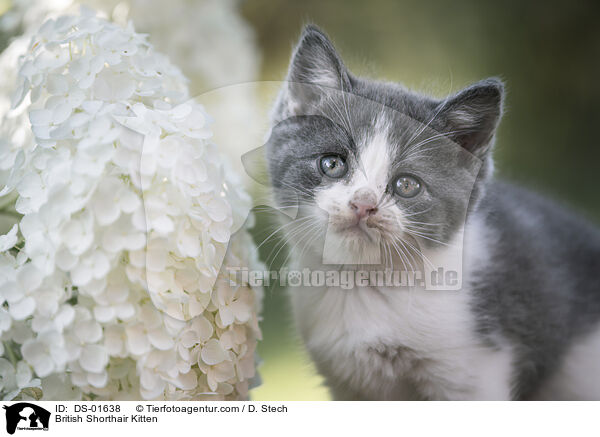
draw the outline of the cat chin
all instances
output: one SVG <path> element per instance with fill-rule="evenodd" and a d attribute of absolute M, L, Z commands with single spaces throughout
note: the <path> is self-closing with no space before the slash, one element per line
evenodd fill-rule
<path fill-rule="evenodd" d="M 350 243 L 369 244 L 378 244 L 380 239 L 379 233 L 363 225 L 352 225 L 344 228 L 340 230 L 336 231 L 340 236 L 340 238 L 345 240 Z"/>
<path fill-rule="evenodd" d="M 323 260 L 325 264 L 370 264 L 379 263 L 381 258 L 380 239 L 379 234 L 369 234 L 369 231 L 355 226 L 339 231 L 328 231 L 325 236 L 324 246 L 322 248 Z"/>

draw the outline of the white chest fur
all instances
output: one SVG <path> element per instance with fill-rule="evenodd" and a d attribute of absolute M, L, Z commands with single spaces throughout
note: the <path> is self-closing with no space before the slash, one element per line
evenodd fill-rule
<path fill-rule="evenodd" d="M 463 281 L 463 289 L 456 291 L 433 291 L 420 289 L 359 287 L 351 290 L 322 287 L 293 288 L 291 297 L 294 316 L 301 335 L 320 372 L 324 375 L 336 399 L 510 399 L 511 364 L 512 354 L 509 347 L 492 348 L 482 343 L 475 332 L 475 320 L 469 308 L 470 292 L 464 286 L 468 281 Z M 309 259 L 302 259 L 293 263 L 303 268 L 309 266 Z"/>

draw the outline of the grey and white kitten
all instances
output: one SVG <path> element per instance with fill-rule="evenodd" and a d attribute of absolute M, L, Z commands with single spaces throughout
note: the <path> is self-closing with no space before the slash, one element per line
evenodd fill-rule
<path fill-rule="evenodd" d="M 314 26 L 307 26 L 293 54 L 288 76 L 273 112 L 273 125 L 267 148 L 270 175 L 277 202 L 283 208 L 298 206 L 298 215 L 288 228 L 293 269 L 331 270 L 323 255 L 326 244 L 343 258 L 334 268 L 392 268 L 407 271 L 421 269 L 426 262 L 462 261 L 460 290 L 427 290 L 423 287 L 363 286 L 348 290 L 335 286 L 293 287 L 291 299 L 294 316 L 304 343 L 335 399 L 352 400 L 421 400 L 600 399 L 600 233 L 590 225 L 537 195 L 492 178 L 493 165 L 491 155 L 495 131 L 502 114 L 503 86 L 498 79 L 486 79 L 442 100 L 414 93 L 397 84 L 378 82 L 357 77 L 348 71 L 327 37 Z"/>

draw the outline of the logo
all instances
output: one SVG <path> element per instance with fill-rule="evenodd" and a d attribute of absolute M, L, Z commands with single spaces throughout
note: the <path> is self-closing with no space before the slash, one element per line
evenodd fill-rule
<path fill-rule="evenodd" d="M 31 403 L 21 402 L 8 406 L 4 406 L 6 418 L 6 429 L 9 434 L 14 434 L 16 430 L 42 430 L 47 431 L 49 426 L 50 417 L 51 413 L 43 408 Z"/>

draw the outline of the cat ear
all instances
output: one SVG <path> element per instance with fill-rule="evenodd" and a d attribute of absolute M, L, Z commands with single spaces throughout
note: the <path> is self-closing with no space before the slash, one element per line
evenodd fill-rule
<path fill-rule="evenodd" d="M 303 83 L 341 89 L 348 84 L 348 75 L 347 70 L 327 35 L 314 25 L 307 25 L 303 31 L 298 44 L 293 53 L 289 69 L 287 80 L 292 82 Z"/>
<path fill-rule="evenodd" d="M 285 86 L 279 99 L 278 110 L 284 113 L 279 115 L 291 116 L 296 115 L 303 115 L 302 112 L 319 101 L 322 95 L 322 87 L 350 91 L 349 73 L 326 34 L 313 25 L 307 25 L 304 29 L 297 45 L 292 55 Z"/>
<path fill-rule="evenodd" d="M 500 120 L 502 113 L 504 90 L 503 82 L 496 78 L 489 78 L 474 84 L 470 86 L 440 103 L 437 110 L 440 114 L 438 117 L 444 125 L 443 129 L 451 139 L 476 156 L 482 157 L 491 147 L 496 128 Z"/>

